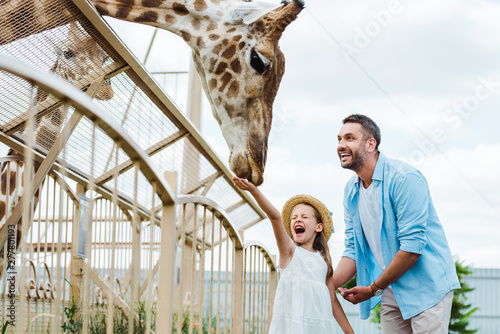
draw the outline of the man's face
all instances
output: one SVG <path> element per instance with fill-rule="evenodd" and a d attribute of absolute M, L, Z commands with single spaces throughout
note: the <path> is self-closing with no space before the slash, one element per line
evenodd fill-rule
<path fill-rule="evenodd" d="M 357 123 L 345 123 L 341 128 L 338 135 L 338 143 L 337 152 L 340 159 L 341 166 L 346 169 L 350 169 L 356 172 L 361 169 L 367 157 L 366 146 L 366 141 L 363 134 L 361 125 Z"/>

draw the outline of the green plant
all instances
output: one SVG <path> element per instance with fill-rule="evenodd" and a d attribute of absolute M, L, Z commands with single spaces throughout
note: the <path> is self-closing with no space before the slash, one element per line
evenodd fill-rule
<path fill-rule="evenodd" d="M 7 330 L 7 327 L 9 324 L 8 320 L 7 322 L 6 320 L 1 329 L 1 334 L 5 334 Z"/>
<path fill-rule="evenodd" d="M 465 294 L 474 290 L 474 288 L 470 288 L 467 284 L 463 282 L 463 277 L 469 275 L 473 272 L 470 271 L 468 266 L 464 266 L 463 262 L 455 261 L 455 265 L 461 288 L 454 290 L 454 292 L 449 330 L 450 333 L 472 334 L 477 332 L 477 329 L 468 329 L 470 316 L 479 309 L 466 303 L 467 298 Z"/>
<path fill-rule="evenodd" d="M 192 334 L 211 334 L 217 332 L 217 316 L 213 316 L 211 319 L 207 316 L 203 317 L 200 324 L 200 317 L 196 312 L 193 316 L 193 319 L 191 323 L 193 327 Z M 183 312 L 182 319 L 180 331 L 181 334 L 189 334 L 189 329 L 190 323 L 189 312 Z M 171 333 L 177 333 L 178 312 L 174 312 L 172 319 L 172 329 Z M 223 320 L 219 319 L 219 326 L 223 326 Z"/>
<path fill-rule="evenodd" d="M 105 333 L 107 325 L 107 310 L 97 310 L 92 313 L 90 318 L 89 331 L 92 334 L 98 334 Z M 129 319 L 119 307 L 115 307 L 113 317 L 113 333 L 118 334 L 123 334 L 128 333 L 129 325 Z M 146 305 L 145 301 L 139 301 L 135 311 L 139 320 L 134 320 L 134 334 L 141 334 L 146 332 Z M 156 331 L 156 310 L 153 306 L 151 310 L 151 330 Z"/>
<path fill-rule="evenodd" d="M 66 279 L 64 280 L 70 285 L 71 289 L 71 298 L 70 307 L 67 306 L 63 309 L 66 316 L 66 320 L 61 327 L 64 333 L 79 333 L 82 327 L 82 322 L 78 320 L 79 309 L 76 304 L 74 297 L 73 288 L 70 282 Z"/>

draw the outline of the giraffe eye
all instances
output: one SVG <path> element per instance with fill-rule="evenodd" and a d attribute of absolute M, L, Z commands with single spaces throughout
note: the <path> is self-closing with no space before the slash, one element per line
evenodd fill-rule
<path fill-rule="evenodd" d="M 76 53 L 74 51 L 70 50 L 67 50 L 63 52 L 64 57 L 67 59 L 72 58 L 76 56 Z"/>
<path fill-rule="evenodd" d="M 250 59 L 250 64 L 259 74 L 263 74 L 268 66 L 257 52 L 253 49 L 252 48 Z"/>

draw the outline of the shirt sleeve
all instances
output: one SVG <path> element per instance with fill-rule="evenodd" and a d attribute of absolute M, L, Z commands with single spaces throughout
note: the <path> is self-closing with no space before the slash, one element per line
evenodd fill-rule
<path fill-rule="evenodd" d="M 427 242 L 426 234 L 429 205 L 429 193 L 427 184 L 424 178 L 416 174 L 411 173 L 406 175 L 397 182 L 393 191 L 393 202 L 398 226 L 397 236 L 400 243 L 400 250 L 417 254 L 422 254 Z"/>
<path fill-rule="evenodd" d="M 352 218 L 349 209 L 349 193 L 345 190 L 344 197 L 344 211 L 345 233 L 345 248 L 343 256 L 350 258 L 355 261 L 354 235 L 353 224 Z"/>

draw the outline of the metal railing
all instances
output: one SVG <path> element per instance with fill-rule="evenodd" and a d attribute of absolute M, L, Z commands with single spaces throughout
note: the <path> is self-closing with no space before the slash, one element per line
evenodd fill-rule
<path fill-rule="evenodd" d="M 165 246 L 160 253 L 160 244 L 171 245 L 176 241 L 170 237 L 175 234 L 175 197 L 164 179 L 152 168 L 148 157 L 121 128 L 78 90 L 57 77 L 38 71 L 16 61 L 0 56 L 0 69 L 31 82 L 33 92 L 37 88 L 64 100 L 69 120 L 47 155 L 42 157 L 33 150 L 34 138 L 27 138 L 27 143 L 15 148 L 24 158 L 10 159 L 2 165 L 9 195 L 2 203 L 10 203 L 2 230 L 3 265 L 2 290 L 3 320 L 7 320 L 17 332 L 62 332 L 62 326 L 71 326 L 74 322 L 82 321 L 82 331 L 87 334 L 103 323 L 107 332 L 112 332 L 117 312 L 121 312 L 129 333 L 136 332 L 134 326 L 140 325 L 136 310 L 140 298 L 139 291 L 147 291 L 146 319 L 151 319 L 153 285 L 155 272 L 163 261 L 166 270 L 162 277 L 163 288 L 158 288 L 158 312 L 170 315 L 173 278 L 168 267 L 174 263 L 175 248 Z M 90 174 L 74 178 L 65 166 L 66 143 L 73 129 L 83 116 L 90 125 L 90 160 L 93 161 L 97 133 L 101 132 L 113 139 L 118 147 L 114 167 L 118 165 L 119 153 L 133 161 L 132 194 L 121 194 L 117 175 L 105 186 L 97 186 L 92 167 Z M 144 208 L 137 200 L 138 178 L 147 180 L 153 209 Z M 170 328 L 170 317 L 162 317 L 156 324 Z M 97 323 L 93 323 L 93 314 L 106 313 Z M 149 257 L 149 265 L 140 266 L 143 257 Z M 35 115 L 29 115 L 28 128 L 32 123 Z M 150 233 L 141 238 L 143 229 Z M 59 169 L 52 168 L 57 159 Z M 29 111 L 34 112 L 35 99 Z M 9 318 L 12 307 L 16 311 Z M 141 271 L 146 274 L 142 277 L 137 274 Z M 155 261 L 159 266 L 150 266 Z"/>
<path fill-rule="evenodd" d="M 8 321 L 7 333 L 57 333 L 78 328 L 84 333 L 112 333 L 118 331 L 134 333 L 266 333 L 271 316 L 272 302 L 276 285 L 276 269 L 274 261 L 263 245 L 256 243 L 243 244 L 243 234 L 220 205 L 202 196 L 187 195 L 175 196 L 176 175 L 166 173 L 169 183 L 151 166 L 148 155 L 132 140 L 116 121 L 97 108 L 88 97 L 59 78 L 39 71 L 0 55 L 0 71 L 29 82 L 33 95 L 37 88 L 51 94 L 64 102 L 64 127 L 46 155 L 36 151 L 36 139 L 28 137 L 25 144 L 18 142 L 14 148 L 23 156 L 3 158 L 1 187 L 5 189 L 5 222 L 0 232 L 2 239 L 0 296 L 3 322 Z M 91 167 L 88 175 L 66 165 L 67 142 L 73 134 L 72 130 L 83 122 L 89 131 L 82 140 L 82 154 L 87 154 Z M 113 149 L 108 169 L 114 172 L 106 183 L 96 183 L 98 173 L 94 171 L 96 144 L 105 135 L 119 149 Z M 133 163 L 129 172 L 119 174 L 121 162 L 127 159 Z M 33 125 L 36 100 L 32 99 L 27 127 Z M 137 198 L 149 193 L 149 200 Z"/>

